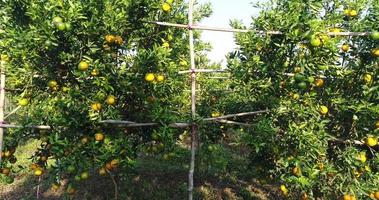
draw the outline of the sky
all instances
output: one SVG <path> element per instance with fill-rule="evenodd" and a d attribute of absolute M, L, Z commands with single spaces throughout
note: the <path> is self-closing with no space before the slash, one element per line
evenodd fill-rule
<path fill-rule="evenodd" d="M 257 2 L 257 0 L 198 0 L 199 3 L 211 2 L 212 6 L 213 14 L 199 23 L 201 25 L 216 27 L 225 27 L 230 28 L 229 23 L 231 19 L 236 19 L 241 21 L 247 26 L 250 24 L 252 16 L 256 16 L 258 14 L 259 10 L 253 7 L 251 3 L 253 2 Z M 207 41 L 211 43 L 213 47 L 213 49 L 208 55 L 211 61 L 216 62 L 221 62 L 224 67 L 226 63 L 225 55 L 236 47 L 233 37 L 233 33 L 229 33 L 209 31 L 203 31 L 202 36 L 202 41 Z"/>

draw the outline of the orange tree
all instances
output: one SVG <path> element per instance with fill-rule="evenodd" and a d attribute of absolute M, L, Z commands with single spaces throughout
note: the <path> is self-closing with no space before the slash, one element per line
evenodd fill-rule
<path fill-rule="evenodd" d="M 37 177 L 45 173 L 55 176 L 57 181 L 66 177 L 72 182 L 87 178 L 94 170 L 103 175 L 108 171 L 126 169 L 133 164 L 137 151 L 148 148 L 154 151 L 163 151 L 175 144 L 173 138 L 177 136 L 177 132 L 166 127 L 158 128 L 131 129 L 127 131 L 100 123 L 101 120 L 121 119 L 139 122 L 157 122 L 163 125 L 188 118 L 189 114 L 189 94 L 184 92 L 189 77 L 177 75 L 179 70 L 188 69 L 188 40 L 185 30 L 157 26 L 146 22 L 156 20 L 187 24 L 186 5 L 182 0 L 155 1 L 149 0 L 117 1 L 113 0 L 97 1 L 92 0 L 80 1 L 28 1 L 12 0 L 1 2 L 0 43 L 1 58 L 4 62 L 7 75 L 7 89 L 13 93 L 10 101 L 21 107 L 15 115 L 6 120 L 26 125 L 37 125 L 42 124 L 52 126 L 50 131 L 10 130 L 5 135 L 3 156 L 4 160 L 1 164 L 2 174 L 9 175 L 19 170 L 14 166 L 16 159 L 13 155 L 20 141 L 32 138 L 41 140 L 41 145 L 36 152 L 31 152 L 33 163 L 31 167 Z M 209 5 L 198 6 L 195 16 L 195 22 L 210 14 Z M 206 47 L 200 41 L 196 40 L 200 50 Z M 70 184 L 69 193 L 75 192 L 74 185 Z"/>
<path fill-rule="evenodd" d="M 378 145 L 379 99 L 378 24 L 379 2 L 362 0 L 357 1 L 341 0 L 322 1 L 280 0 L 260 4 L 261 11 L 258 17 L 254 18 L 251 28 L 266 31 L 279 31 L 283 33 L 278 35 L 247 33 L 236 34 L 236 40 L 241 49 L 229 55 L 228 66 L 232 74 L 232 86 L 236 89 L 232 95 L 221 95 L 219 101 L 225 104 L 226 112 L 256 110 L 268 108 L 271 113 L 255 118 L 256 122 L 244 135 L 244 142 L 252 148 L 251 161 L 253 165 L 262 165 L 261 169 L 281 181 L 281 192 L 290 199 L 311 199 L 315 198 L 332 199 L 375 199 L 375 192 L 379 191 Z M 369 36 L 328 36 L 328 32 L 336 33 L 343 32 L 371 32 Z M 235 28 L 244 28 L 239 22 L 231 22 Z"/>

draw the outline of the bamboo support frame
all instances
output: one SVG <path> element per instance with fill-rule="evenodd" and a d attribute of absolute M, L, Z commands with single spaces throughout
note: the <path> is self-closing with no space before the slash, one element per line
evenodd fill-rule
<path fill-rule="evenodd" d="M 226 70 L 200 69 L 196 69 L 195 62 L 194 39 L 193 30 L 219 31 L 220 32 L 247 33 L 252 33 L 266 35 L 282 35 L 283 33 L 279 31 L 263 31 L 248 29 L 238 29 L 228 28 L 212 27 L 193 24 L 193 18 L 194 0 L 189 0 L 188 21 L 189 19 L 189 25 L 155 21 L 153 22 L 146 22 L 149 23 L 164 26 L 188 29 L 189 33 L 190 57 L 190 61 L 191 70 L 180 71 L 179 74 L 191 73 L 191 112 L 193 121 L 196 117 L 196 73 L 208 73 L 227 72 Z M 4 124 L 5 89 L 5 61 L 0 60 L 0 136 L 0 153 L 3 149 L 3 137 L 5 128 L 21 128 L 44 129 L 46 130 L 51 129 L 51 126 L 44 125 L 36 126 L 25 126 L 10 124 Z M 191 159 L 190 168 L 188 176 L 189 176 L 188 184 L 188 199 L 193 200 L 193 180 L 195 164 L 195 154 L 198 140 L 197 125 L 193 123 L 173 123 L 168 126 L 176 128 L 185 128 L 192 127 Z M 227 120 L 225 119 L 270 112 L 268 110 L 264 110 L 262 111 L 249 112 L 243 113 L 233 114 L 212 118 L 206 118 L 202 121 L 209 122 L 217 122 L 229 124 L 234 124 L 244 126 L 251 126 L 248 124 Z M 99 123 L 122 125 L 128 127 L 137 127 L 156 126 L 160 124 L 156 123 L 137 123 L 129 121 L 109 120 L 105 120 Z M 327 35 L 332 36 L 367 36 L 371 35 L 371 32 L 328 32 Z M 0 165 L 2 161 L 1 152 L 0 154 Z M 17 111 L 17 110 L 7 115 L 7 117 Z M 353 141 L 357 144 L 362 144 L 358 141 Z M 284 74 L 289 76 L 293 76 L 293 74 Z M 37 74 L 33 77 L 39 77 Z"/>

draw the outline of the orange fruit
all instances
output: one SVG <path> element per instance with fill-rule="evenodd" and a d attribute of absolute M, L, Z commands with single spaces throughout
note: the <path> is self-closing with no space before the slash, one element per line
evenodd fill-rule
<path fill-rule="evenodd" d="M 301 200 L 308 200 L 308 196 L 307 193 L 303 192 L 305 193 L 302 193 L 301 198 Z"/>
<path fill-rule="evenodd" d="M 3 154 L 4 157 L 7 158 L 11 157 L 12 155 L 13 154 L 9 151 L 5 151 Z"/>
<path fill-rule="evenodd" d="M 163 3 L 162 6 L 162 10 L 166 12 L 168 12 L 172 9 L 171 8 L 170 4 L 166 3 Z"/>
<path fill-rule="evenodd" d="M 89 173 L 87 172 L 82 172 L 80 176 L 81 178 L 81 180 L 85 180 L 89 178 Z"/>
<path fill-rule="evenodd" d="M 34 170 L 34 175 L 37 176 L 41 176 L 43 174 L 43 170 L 39 168 L 38 168 Z"/>
<path fill-rule="evenodd" d="M 102 105 L 100 103 L 96 102 L 91 105 L 92 110 L 96 111 L 100 111 L 102 109 Z"/>
<path fill-rule="evenodd" d="M 98 76 L 100 72 L 99 71 L 98 69 L 94 69 L 91 71 L 91 75 L 94 76 Z"/>
<path fill-rule="evenodd" d="M 82 138 L 81 141 L 81 142 L 83 145 L 88 143 L 89 142 L 89 138 L 86 136 Z"/>
<path fill-rule="evenodd" d="M 352 196 L 346 194 L 343 196 L 343 200 L 352 200 Z"/>
<path fill-rule="evenodd" d="M 102 133 L 96 133 L 95 135 L 95 139 L 96 141 L 100 141 L 104 140 L 104 134 Z"/>
<path fill-rule="evenodd" d="M 109 44 L 113 44 L 115 41 L 115 36 L 111 35 L 106 35 L 105 38 L 106 43 Z"/>
<path fill-rule="evenodd" d="M 152 73 L 147 73 L 145 76 L 145 80 L 148 82 L 153 82 L 155 78 L 155 75 Z"/>
<path fill-rule="evenodd" d="M 106 100 L 106 103 L 109 105 L 114 105 L 116 101 L 116 97 L 112 95 L 109 95 Z"/>
<path fill-rule="evenodd" d="M 107 175 L 105 174 L 107 173 L 105 168 L 103 167 L 99 169 L 99 172 L 98 170 L 99 175 L 103 176 Z"/>
<path fill-rule="evenodd" d="M 10 169 L 8 168 L 3 168 L 1 171 L 1 173 L 5 175 L 9 175 L 10 171 Z"/>
<path fill-rule="evenodd" d="M 316 87 L 320 88 L 323 87 L 324 83 L 324 80 L 322 79 L 316 79 L 315 82 Z"/>
<path fill-rule="evenodd" d="M 301 175 L 301 169 L 298 167 L 294 167 L 292 171 L 294 175 L 299 176 Z"/>
<path fill-rule="evenodd" d="M 169 48 L 170 46 L 171 45 L 167 42 L 165 42 L 161 45 L 165 48 Z"/>
<path fill-rule="evenodd" d="M 319 110 L 321 114 L 326 115 L 328 112 L 328 107 L 324 106 L 320 106 L 320 109 Z"/>
<path fill-rule="evenodd" d="M 81 71 L 85 71 L 89 68 L 89 64 L 85 61 L 81 61 L 78 65 L 78 69 Z"/>
<path fill-rule="evenodd" d="M 366 141 L 366 144 L 371 147 L 373 147 L 377 145 L 378 145 L 378 139 L 373 137 L 368 137 Z"/>
<path fill-rule="evenodd" d="M 46 156 L 40 156 L 40 161 L 44 162 L 48 159 L 47 158 Z"/>
<path fill-rule="evenodd" d="M 108 170 L 112 170 L 113 169 L 111 163 L 106 163 L 105 168 Z"/>
<path fill-rule="evenodd" d="M 51 187 L 53 190 L 58 190 L 60 188 L 60 184 L 56 183 L 53 183 Z"/>
<path fill-rule="evenodd" d="M 123 40 L 121 36 L 116 36 L 115 39 L 115 41 L 114 41 L 116 45 L 120 45 L 119 46 L 123 44 Z"/>
<path fill-rule="evenodd" d="M 119 164 L 119 160 L 117 159 L 113 159 L 113 161 L 112 159 L 110 163 L 112 168 L 117 168 Z"/>
<path fill-rule="evenodd" d="M 378 200 L 379 200 L 379 191 L 378 191 L 374 193 L 375 198 Z"/>
<path fill-rule="evenodd" d="M 349 51 L 350 47 L 348 46 L 350 45 L 344 44 L 341 46 L 341 50 L 344 52 L 345 52 Z"/>
<path fill-rule="evenodd" d="M 18 104 L 21 106 L 27 106 L 29 104 L 29 100 L 25 98 L 23 98 L 19 100 Z"/>
<path fill-rule="evenodd" d="M 156 78 L 157 81 L 160 82 L 164 81 L 165 79 L 166 78 L 162 75 L 158 75 Z"/>
<path fill-rule="evenodd" d="M 352 17 L 356 17 L 358 15 L 358 11 L 352 9 L 352 10 L 349 11 L 349 16 Z"/>
<path fill-rule="evenodd" d="M 379 57 L 379 49 L 377 48 L 372 50 L 372 55 L 376 57 Z"/>

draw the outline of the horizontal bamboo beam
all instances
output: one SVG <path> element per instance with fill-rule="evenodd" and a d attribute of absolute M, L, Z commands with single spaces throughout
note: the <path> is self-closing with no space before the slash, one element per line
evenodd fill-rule
<path fill-rule="evenodd" d="M 51 126 L 43 125 L 38 125 L 34 126 L 34 125 L 29 126 L 25 126 L 12 124 L 0 124 L 0 127 L 3 128 L 29 128 L 34 129 L 47 130 L 51 129 Z"/>
<path fill-rule="evenodd" d="M 219 72 L 217 73 L 227 72 L 226 70 L 220 69 L 196 69 L 194 70 L 189 70 L 179 71 L 179 74 L 192 73 L 212 73 Z"/>
<path fill-rule="evenodd" d="M 248 112 L 233 114 L 226 115 L 218 117 L 210 118 L 206 118 L 202 120 L 204 121 L 217 121 L 219 120 L 231 118 L 238 117 L 253 115 L 258 114 L 265 113 L 269 112 L 268 108 L 267 110 L 256 111 L 252 112 Z"/>
<path fill-rule="evenodd" d="M 229 120 L 215 120 L 215 122 L 225 123 L 226 124 L 230 124 L 244 126 L 250 127 L 252 125 L 250 124 L 237 122 Z"/>
<path fill-rule="evenodd" d="M 277 35 L 282 35 L 283 33 L 279 31 L 263 31 L 248 29 L 238 29 L 228 28 L 214 27 L 198 25 L 194 25 L 190 26 L 185 24 L 170 23 L 166 22 L 153 21 L 151 22 L 146 22 L 149 23 L 164 26 L 174 27 L 179 28 L 193 29 L 202 30 L 212 31 L 225 32 L 229 32 L 246 33 L 250 32 L 258 34 Z M 327 32 L 326 34 L 330 36 L 369 36 L 373 33 L 371 32 Z"/>

